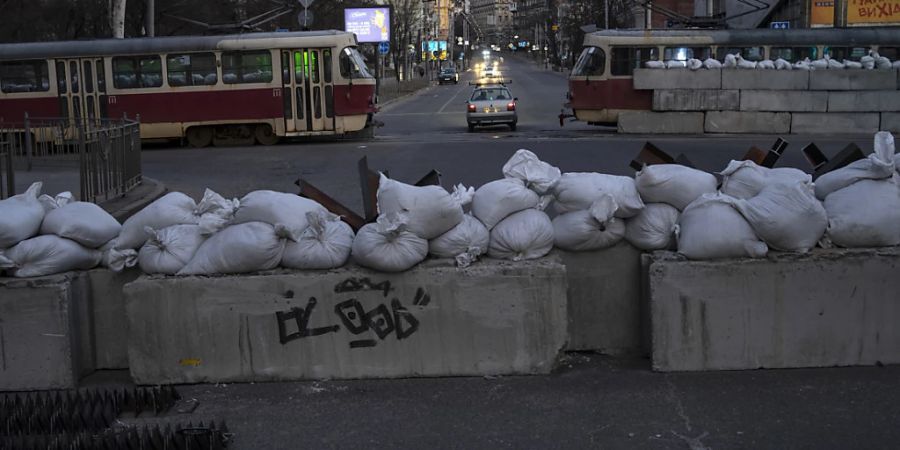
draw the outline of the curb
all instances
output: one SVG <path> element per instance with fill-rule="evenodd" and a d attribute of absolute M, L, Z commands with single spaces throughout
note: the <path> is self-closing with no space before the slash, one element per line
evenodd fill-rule
<path fill-rule="evenodd" d="M 163 195 L 167 190 L 165 185 L 159 181 L 149 177 L 143 176 L 141 184 L 123 197 L 105 202 L 101 206 L 121 223 L 149 204 Z M 129 196 L 134 194 L 139 190 L 143 191 L 140 198 L 131 200 L 129 203 L 119 206 L 117 201 L 128 201 Z M 107 209 L 109 206 L 112 210 Z"/>

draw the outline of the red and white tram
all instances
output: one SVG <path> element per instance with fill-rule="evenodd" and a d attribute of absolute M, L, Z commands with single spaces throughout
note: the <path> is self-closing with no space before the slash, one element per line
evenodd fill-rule
<path fill-rule="evenodd" d="M 0 44 L 0 121 L 22 122 L 26 113 L 31 117 L 67 117 L 88 120 L 140 116 L 142 139 L 186 138 L 192 146 L 201 147 L 211 144 L 254 141 L 269 145 L 284 136 L 336 135 L 361 131 L 371 124 L 375 111 L 375 79 L 368 73 L 354 34 L 335 30 L 309 32 L 269 33 L 197 37 L 191 36 L 11 44 Z"/>

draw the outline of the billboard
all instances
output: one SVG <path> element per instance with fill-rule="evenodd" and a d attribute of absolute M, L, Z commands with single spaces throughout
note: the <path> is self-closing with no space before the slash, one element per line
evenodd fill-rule
<path fill-rule="evenodd" d="M 833 27 L 834 23 L 834 0 L 812 0 L 810 11 L 810 27 Z"/>
<path fill-rule="evenodd" d="M 345 31 L 351 32 L 356 34 L 358 42 L 384 42 L 390 40 L 390 8 L 386 7 L 380 7 L 376 8 L 347 8 L 344 10 L 345 16 Z"/>
<path fill-rule="evenodd" d="M 900 0 L 847 0 L 847 25 L 850 26 L 860 25 L 864 26 L 879 25 L 900 25 Z"/>

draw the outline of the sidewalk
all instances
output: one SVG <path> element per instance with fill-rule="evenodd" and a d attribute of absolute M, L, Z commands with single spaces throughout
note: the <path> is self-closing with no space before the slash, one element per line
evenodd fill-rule
<path fill-rule="evenodd" d="M 380 81 L 378 99 L 378 106 L 382 107 L 398 99 L 416 92 L 433 84 L 432 81 L 424 77 L 415 77 L 411 79 L 398 82 L 394 76 L 383 78 Z"/>

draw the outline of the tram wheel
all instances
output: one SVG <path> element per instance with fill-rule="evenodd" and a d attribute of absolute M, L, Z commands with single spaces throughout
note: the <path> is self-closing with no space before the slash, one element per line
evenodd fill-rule
<path fill-rule="evenodd" d="M 259 124 L 255 129 L 255 137 L 257 142 L 262 145 L 268 146 L 277 144 L 279 142 L 280 138 L 274 131 L 270 125 L 266 124 Z"/>
<path fill-rule="evenodd" d="M 212 143 L 213 137 L 213 131 L 212 127 L 200 126 L 196 126 L 187 129 L 186 136 L 189 145 L 195 148 L 200 148 L 208 146 Z"/>

